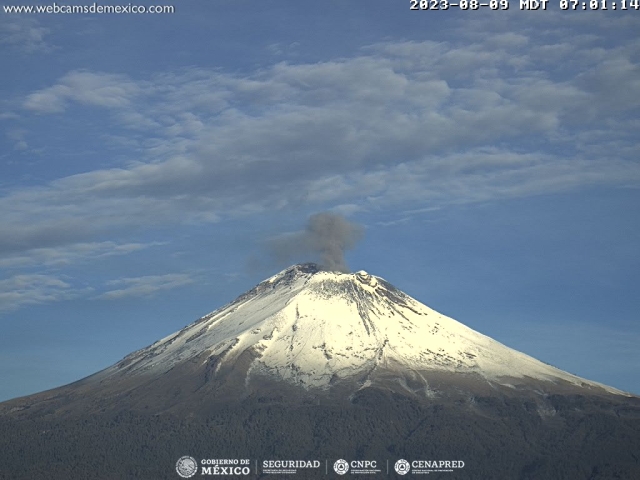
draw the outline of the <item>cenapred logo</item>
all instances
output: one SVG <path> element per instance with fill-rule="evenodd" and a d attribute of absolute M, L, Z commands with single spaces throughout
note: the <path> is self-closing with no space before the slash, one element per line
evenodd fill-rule
<path fill-rule="evenodd" d="M 408 473 L 410 470 L 410 465 L 408 461 L 404 459 L 397 460 L 394 466 L 395 471 L 400 475 L 404 475 Z"/>
<path fill-rule="evenodd" d="M 189 456 L 183 456 L 177 461 L 176 466 L 176 471 L 180 477 L 185 478 L 190 478 L 194 476 L 197 472 L 198 468 L 198 463 L 193 457 Z"/>
<path fill-rule="evenodd" d="M 333 467 L 335 472 L 339 475 L 343 475 L 347 473 L 349 469 L 349 464 L 346 460 L 342 459 L 338 459 L 334 464 Z"/>

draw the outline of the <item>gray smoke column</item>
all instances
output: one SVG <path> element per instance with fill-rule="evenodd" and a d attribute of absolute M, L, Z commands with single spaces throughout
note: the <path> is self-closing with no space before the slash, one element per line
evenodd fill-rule
<path fill-rule="evenodd" d="M 350 222 L 341 215 L 330 212 L 322 212 L 309 217 L 305 230 L 280 236 L 269 241 L 269 251 L 281 262 L 286 262 L 296 257 L 310 255 L 319 260 L 323 267 L 331 271 L 349 272 L 344 256 L 346 250 L 353 249 L 364 234 L 364 229 L 361 225 Z"/>

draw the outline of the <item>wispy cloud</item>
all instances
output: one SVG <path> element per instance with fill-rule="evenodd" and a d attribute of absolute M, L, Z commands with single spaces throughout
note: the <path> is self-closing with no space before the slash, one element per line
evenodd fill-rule
<path fill-rule="evenodd" d="M 127 243 L 121 244 L 110 241 L 98 242 L 82 243 L 63 246 L 55 248 L 37 248 L 29 251 L 25 254 L 15 255 L 11 255 L 4 258 L 0 258 L 0 267 L 7 268 L 17 268 L 37 266 L 65 266 L 76 263 L 83 262 L 105 257 L 125 255 L 140 251 L 153 246 L 163 245 L 163 242 L 139 243 Z"/>
<path fill-rule="evenodd" d="M 76 298 L 80 295 L 87 292 L 87 289 L 81 290 L 75 288 L 69 283 L 55 276 L 48 275 L 28 274 L 23 275 L 16 275 L 6 279 L 0 280 L 0 312 L 12 311 L 27 305 L 54 302 Z"/>
<path fill-rule="evenodd" d="M 25 139 L 26 130 L 22 129 L 13 129 L 5 132 L 6 137 L 14 144 L 13 149 L 16 151 L 23 151 L 28 149 L 28 145 Z"/>
<path fill-rule="evenodd" d="M 107 285 L 114 287 L 120 287 L 101 294 L 98 298 L 105 299 L 118 299 L 128 297 L 143 297 L 150 296 L 160 291 L 170 290 L 193 283 L 195 281 L 189 274 L 175 274 L 156 275 L 126 278 L 110 281 Z"/>

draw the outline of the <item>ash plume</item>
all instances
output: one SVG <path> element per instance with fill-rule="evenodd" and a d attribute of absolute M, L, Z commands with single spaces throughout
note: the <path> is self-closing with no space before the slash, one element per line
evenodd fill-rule
<path fill-rule="evenodd" d="M 279 236 L 270 240 L 268 246 L 270 252 L 279 262 L 288 263 L 293 259 L 305 256 L 311 256 L 325 268 L 331 271 L 350 272 L 344 257 L 345 251 L 353 249 L 363 236 L 364 229 L 361 225 L 351 222 L 342 216 L 331 212 L 323 212 L 310 216 L 304 230 Z"/>

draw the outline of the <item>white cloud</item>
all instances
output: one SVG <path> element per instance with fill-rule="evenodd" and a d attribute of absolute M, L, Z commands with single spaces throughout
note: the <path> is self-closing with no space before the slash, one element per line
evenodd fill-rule
<path fill-rule="evenodd" d="M 121 287 L 105 292 L 97 298 L 103 299 L 118 299 L 128 297 L 141 297 L 150 296 L 160 291 L 173 289 L 193 283 L 194 279 L 189 274 L 165 274 L 163 275 L 141 276 L 142 277 L 125 278 L 108 282 L 108 286 Z"/>
<path fill-rule="evenodd" d="M 35 20 L 31 18 L 26 18 L 16 15 L 11 18 L 11 22 L 7 20 L 0 23 L 0 45 L 4 45 L 10 47 L 19 49 L 24 53 L 47 53 L 54 49 L 46 40 L 46 36 L 50 33 L 50 29 L 43 27 Z"/>
<path fill-rule="evenodd" d="M 583 44 L 572 44 L 543 25 L 559 24 L 559 17 L 552 15 L 532 26 L 482 16 L 475 27 L 454 33 L 465 41 L 388 42 L 365 48 L 355 57 L 316 63 L 280 63 L 243 75 L 195 68 L 138 79 L 101 72 L 73 71 L 23 99 L 25 109 L 41 114 L 67 112 L 72 104 L 91 112 L 107 111 L 106 130 L 119 132 L 104 137 L 136 159 L 118 168 L 97 169 L 56 179 L 42 186 L 12 190 L 0 200 L 0 255 L 78 243 L 92 243 L 98 234 L 120 235 L 133 225 L 142 227 L 217 222 L 229 218 L 294 207 L 324 209 L 356 204 L 359 209 L 421 208 L 539 194 L 595 185 L 634 186 L 640 181 L 639 144 L 633 121 L 639 106 L 637 47 L 607 45 L 594 28 Z M 554 67 L 542 61 L 550 51 L 554 57 Z"/>
<path fill-rule="evenodd" d="M 128 107 L 133 97 L 146 87 L 129 80 L 123 76 L 83 71 L 73 71 L 61 78 L 57 84 L 31 94 L 24 100 L 24 108 L 40 113 L 52 113 L 63 112 L 70 102 L 76 102 L 80 104 L 99 107 L 120 109 Z"/>

